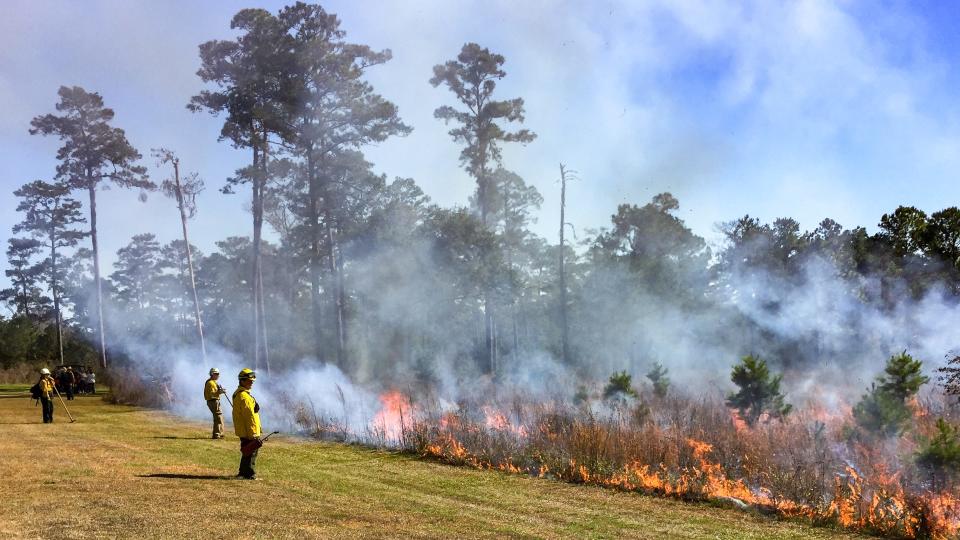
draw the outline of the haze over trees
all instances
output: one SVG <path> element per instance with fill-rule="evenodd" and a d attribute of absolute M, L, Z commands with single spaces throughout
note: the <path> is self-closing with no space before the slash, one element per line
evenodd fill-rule
<path fill-rule="evenodd" d="M 222 118 L 220 141 L 245 150 L 250 158 L 220 188 L 226 195 L 242 187 L 250 202 L 251 235 L 223 238 L 202 252 L 189 244 L 186 227 L 200 183 L 181 172 L 172 151 L 158 155 L 177 180 L 165 187 L 182 209 L 179 240 L 162 244 L 154 231 L 135 231 L 110 271 L 100 269 L 96 193 L 106 185 L 153 190 L 135 145 L 126 138 L 100 94 L 78 87 L 62 86 L 55 112 L 34 117 L 31 133 L 60 138 L 54 183 L 26 184 L 20 191 L 24 238 L 10 239 L 7 255 L 11 287 L 1 293 L 13 316 L 3 322 L 14 329 L 62 323 L 67 335 L 97 344 L 102 365 L 111 351 L 123 360 L 132 341 L 187 348 L 210 346 L 240 354 L 258 368 L 283 367 L 305 360 L 332 364 L 361 381 L 410 380 L 431 383 L 461 379 L 522 380 L 525 371 L 555 358 L 573 373 L 604 381 L 614 372 L 649 378 L 660 396 L 679 391 L 696 362 L 724 374 L 738 358 L 754 353 L 785 378 L 783 393 L 789 396 L 789 383 L 807 369 L 838 366 L 837 359 L 865 364 L 912 345 L 882 338 L 872 325 L 901 306 L 934 297 L 952 304 L 960 292 L 960 211 L 952 207 L 931 213 L 903 206 L 879 217 L 877 234 L 826 219 L 809 232 L 788 216 L 766 223 L 747 215 L 720 225 L 725 242 L 714 247 L 691 230 L 681 216 L 682 202 L 668 192 L 617 206 L 607 226 L 574 238 L 541 238 L 529 229 L 544 199 L 531 181 L 513 172 L 502 151 L 508 143 L 537 144 L 532 129 L 524 127 L 524 97 L 500 97 L 498 84 L 508 76 L 509 59 L 475 42 L 440 55 L 422 85 L 450 91 L 435 104 L 435 117 L 449 125 L 452 146 L 423 152 L 457 151 L 465 172 L 474 194 L 459 207 L 439 207 L 413 178 L 393 178 L 378 171 L 363 153 L 371 145 L 413 130 L 390 99 L 390 86 L 373 87 L 367 75 L 391 59 L 391 52 L 351 41 L 337 16 L 316 5 L 298 3 L 276 11 L 241 9 L 230 22 L 236 38 L 200 43 L 197 91 L 187 107 Z M 579 190 L 568 166 L 545 172 L 536 184 Z M 773 408 L 743 404 L 747 418 L 784 412 L 773 393 Z M 69 197 L 79 189 L 86 193 L 83 205 Z M 107 339 L 110 325 L 117 326 L 117 344 Z M 82 234 L 81 206 L 89 216 Z M 571 229 L 561 212 L 561 231 Z"/>

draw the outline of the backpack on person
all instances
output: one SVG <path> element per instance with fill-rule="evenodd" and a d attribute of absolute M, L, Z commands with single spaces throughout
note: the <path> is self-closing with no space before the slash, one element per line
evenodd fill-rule
<path fill-rule="evenodd" d="M 31 399 L 38 400 L 41 398 L 42 391 L 41 391 L 39 382 L 30 388 Z"/>

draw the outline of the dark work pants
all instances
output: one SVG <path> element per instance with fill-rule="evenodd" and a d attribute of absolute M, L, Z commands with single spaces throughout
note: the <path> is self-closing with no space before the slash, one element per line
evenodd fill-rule
<path fill-rule="evenodd" d="M 251 477 L 255 475 L 256 460 L 259 449 L 253 451 L 251 455 L 247 456 L 241 455 L 240 465 L 238 475 L 244 477 Z M 254 439 L 240 438 L 240 444 L 241 448 L 247 443 Z"/>
<path fill-rule="evenodd" d="M 53 423 L 53 402 L 51 398 L 45 397 L 40 397 L 42 409 L 43 419 L 43 423 Z"/>

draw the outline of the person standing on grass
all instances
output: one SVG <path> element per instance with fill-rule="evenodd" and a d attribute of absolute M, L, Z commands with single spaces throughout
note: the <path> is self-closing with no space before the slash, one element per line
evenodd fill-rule
<path fill-rule="evenodd" d="M 74 391 L 73 391 L 76 380 L 72 367 L 67 367 L 61 374 L 61 384 L 68 400 L 74 400 Z"/>
<path fill-rule="evenodd" d="M 40 399 L 42 407 L 42 411 L 43 423 L 53 423 L 53 403 L 52 399 L 55 391 L 55 382 L 49 369 L 45 368 L 40 370 L 40 379 L 38 383 L 40 391 Z"/>
<path fill-rule="evenodd" d="M 213 416 L 213 424 L 212 439 L 221 439 L 225 437 L 223 427 L 223 415 L 221 410 L 220 395 L 226 394 L 226 390 L 217 382 L 220 374 L 218 368 L 211 368 L 209 372 L 209 377 L 206 382 L 204 388 L 204 397 L 209 409 Z"/>
<path fill-rule="evenodd" d="M 260 407 L 250 392 L 256 377 L 255 372 L 248 368 L 243 368 L 238 375 L 239 386 L 233 395 L 233 421 L 236 435 L 240 438 L 241 457 L 238 477 L 251 480 L 256 480 L 255 464 L 259 448 L 262 444 L 260 439 L 261 427 L 259 415 Z"/>

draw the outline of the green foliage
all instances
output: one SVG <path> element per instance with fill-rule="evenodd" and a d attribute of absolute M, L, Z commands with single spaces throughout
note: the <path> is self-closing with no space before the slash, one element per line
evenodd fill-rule
<path fill-rule="evenodd" d="M 854 418 L 859 426 L 868 432 L 883 436 L 896 436 L 905 431 L 912 416 L 911 412 L 904 402 L 884 391 L 874 383 L 867 394 L 863 395 L 861 399 L 854 408 L 853 412 Z"/>
<path fill-rule="evenodd" d="M 953 475 L 960 474 L 960 428 L 951 425 L 941 417 L 936 423 L 937 433 L 933 438 L 926 442 L 922 449 L 917 454 L 916 461 L 919 466 L 938 472 Z"/>
<path fill-rule="evenodd" d="M 632 376 L 625 371 L 613 373 L 610 377 L 608 383 L 604 388 L 603 395 L 604 399 L 620 399 L 633 398 L 635 399 L 639 397 L 637 393 L 632 386 Z"/>
<path fill-rule="evenodd" d="M 930 379 L 922 374 L 922 364 L 904 351 L 898 355 L 892 356 L 885 367 L 885 375 L 880 377 L 877 381 L 880 389 L 885 392 L 900 400 L 905 401 L 916 394 L 922 385 L 927 383 Z"/>
<path fill-rule="evenodd" d="M 863 395 L 860 402 L 854 407 L 854 418 L 860 427 L 871 433 L 883 436 L 895 436 L 904 432 L 909 426 L 912 415 L 907 403 L 929 379 L 921 373 L 922 362 L 914 359 L 904 351 L 888 360 L 883 374 L 877 377 L 867 394 Z"/>
<path fill-rule="evenodd" d="M 57 179 L 67 183 L 71 189 L 90 190 L 91 194 L 103 182 L 109 181 L 121 187 L 145 190 L 155 189 L 155 185 L 146 177 L 146 168 L 135 164 L 141 157 L 140 153 L 129 143 L 123 130 L 109 125 L 114 117 L 114 111 L 106 107 L 100 95 L 77 86 L 70 87 L 62 86 L 58 91 L 59 101 L 55 107 L 61 115 L 51 114 L 41 115 L 32 119 L 30 133 L 48 136 L 57 136 L 63 144 L 58 151 Z"/>
<path fill-rule="evenodd" d="M 8 248 L 6 252 L 10 268 L 5 271 L 5 275 L 10 279 L 11 287 L 0 291 L 0 300 L 5 301 L 14 306 L 16 314 L 39 319 L 49 300 L 43 293 L 39 286 L 42 280 L 43 268 L 41 264 L 34 264 L 31 259 L 40 252 L 41 243 L 35 239 L 14 237 L 8 239 Z"/>
<path fill-rule="evenodd" d="M 27 365 L 35 367 L 50 366 L 59 362 L 59 353 L 57 343 L 57 330 L 54 324 L 33 319 L 19 314 L 9 319 L 0 318 L 0 369 L 8 369 L 16 366 Z M 88 363 L 93 353 L 89 345 L 75 328 L 67 327 L 64 331 L 65 362 L 70 363 Z"/>
<path fill-rule="evenodd" d="M 707 279 L 706 267 L 711 253 L 703 239 L 692 232 L 674 213 L 679 207 L 679 202 L 669 193 L 662 193 L 655 196 L 650 203 L 643 206 L 621 204 L 612 219 L 612 229 L 601 232 L 596 238 L 592 247 L 593 254 L 605 260 L 623 263 L 647 288 L 674 298 L 683 298 L 699 288 L 691 285 L 704 285 Z"/>
<path fill-rule="evenodd" d="M 524 100 L 520 98 L 499 101 L 492 98 L 497 84 L 506 74 L 501 67 L 505 61 L 504 57 L 474 43 L 465 43 L 456 59 L 433 67 L 434 76 L 429 81 L 434 87 L 445 85 L 463 106 L 460 110 L 447 105 L 435 109 L 434 116 L 448 124 L 452 121 L 456 126 L 448 132 L 454 140 L 464 145 L 460 158 L 464 167 L 477 181 L 478 186 L 476 199 L 484 224 L 495 198 L 496 188 L 490 175 L 491 171 L 490 163 L 499 164 L 501 160 L 501 144 L 507 142 L 528 143 L 537 136 L 526 128 L 511 132 L 504 130 L 500 123 L 511 122 L 523 123 L 524 117 Z"/>
<path fill-rule="evenodd" d="M 772 418 L 784 418 L 792 409 L 792 405 L 785 403 L 785 399 L 780 390 L 782 375 L 772 376 L 766 362 L 758 357 L 749 355 L 742 358 L 740 363 L 734 366 L 731 375 L 731 381 L 739 387 L 739 391 L 728 396 L 727 401 L 728 406 L 737 409 L 740 416 L 748 425 L 752 426 L 756 424 L 764 414 Z"/>
<path fill-rule="evenodd" d="M 36 360 L 35 345 L 41 333 L 40 328 L 26 316 L 18 316 L 8 320 L 0 320 L 0 367 L 7 368 L 25 362 L 32 362 Z"/>
<path fill-rule="evenodd" d="M 654 362 L 654 363 L 650 370 L 646 375 L 652 384 L 654 393 L 657 397 L 662 398 L 666 396 L 670 385 L 670 380 L 668 376 L 668 371 L 660 362 Z"/>

